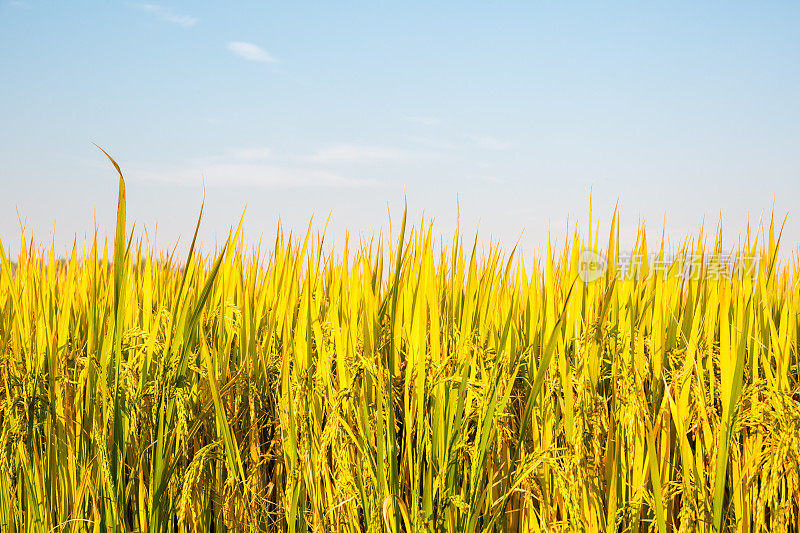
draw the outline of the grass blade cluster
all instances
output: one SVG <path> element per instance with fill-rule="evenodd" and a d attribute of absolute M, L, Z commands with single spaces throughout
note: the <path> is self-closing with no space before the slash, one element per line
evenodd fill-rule
<path fill-rule="evenodd" d="M 435 247 L 431 226 L 407 227 L 405 214 L 397 241 L 345 244 L 341 253 L 326 252 L 322 237 L 309 232 L 299 240 L 279 232 L 270 253 L 246 252 L 240 224 L 222 247 L 205 257 L 192 246 L 185 264 L 161 255 L 126 227 L 124 181 L 120 172 L 117 230 L 112 252 L 96 240 L 91 248 L 57 260 L 53 247 L 39 248 L 24 242 L 14 265 L 0 242 L 0 531 L 11 533 L 61 531 L 420 531 L 788 531 L 800 526 L 799 263 L 778 261 L 779 234 L 772 223 L 763 238 L 744 234 L 732 258 L 748 275 L 714 276 L 708 259 L 722 252 L 721 234 L 684 240 L 675 250 L 649 250 L 642 226 L 634 250 L 646 261 L 631 275 L 616 275 L 622 259 L 615 212 L 603 270 L 591 279 L 582 276 L 584 255 L 600 253 L 598 233 L 574 234 L 560 251 L 551 248 L 531 265 L 494 247 L 482 255 L 456 232 L 449 244 Z"/>

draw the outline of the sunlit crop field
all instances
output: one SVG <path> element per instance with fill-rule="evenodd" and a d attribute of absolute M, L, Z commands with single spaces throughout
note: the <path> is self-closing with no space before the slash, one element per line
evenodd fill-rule
<path fill-rule="evenodd" d="M 3 247 L 0 280 L 0 528 L 3 532 L 110 531 L 659 531 L 797 531 L 800 496 L 799 280 L 795 255 L 778 261 L 780 220 L 741 236 L 725 270 L 715 264 L 723 249 L 720 234 L 698 234 L 669 248 L 640 228 L 632 256 L 620 249 L 616 215 L 601 237 L 593 223 L 565 243 L 523 263 L 519 250 L 478 251 L 472 236 L 455 235 L 443 246 L 433 239 L 430 225 L 396 224 L 392 241 L 347 242 L 331 253 L 320 235 L 278 236 L 272 245 L 251 251 L 235 225 L 224 247 L 178 258 L 158 254 L 145 239 L 133 239 L 126 218 L 122 175 L 116 238 L 106 249 L 101 242 L 59 261 L 51 246 L 23 246 L 14 266 Z"/>

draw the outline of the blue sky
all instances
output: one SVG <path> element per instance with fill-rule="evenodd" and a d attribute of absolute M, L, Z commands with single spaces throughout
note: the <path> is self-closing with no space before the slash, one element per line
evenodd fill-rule
<path fill-rule="evenodd" d="M 208 248 L 237 221 L 246 205 L 247 238 L 271 241 L 279 219 L 287 229 L 303 230 L 313 214 L 321 224 L 330 212 L 332 236 L 387 231 L 387 209 L 399 217 L 405 192 L 413 221 L 425 213 L 445 236 L 452 231 L 459 208 L 464 229 L 510 248 L 518 240 L 528 257 L 545 242 L 549 226 L 560 236 L 569 220 L 585 223 L 591 189 L 597 214 L 607 224 L 616 201 L 621 202 L 623 235 L 633 239 L 639 219 L 648 221 L 652 243 L 664 224 L 674 242 L 704 222 L 712 229 L 722 213 L 729 244 L 745 225 L 774 210 L 788 216 L 784 251 L 795 249 L 800 238 L 800 213 L 792 212 L 800 191 L 800 6 L 789 2 L 662 2 L 376 3 L 184 3 L 0 1 L 0 238 L 13 255 L 18 248 L 18 213 L 38 241 L 54 240 L 61 251 L 92 232 L 95 218 L 101 235 L 113 235 L 116 186 L 114 172 L 92 141 L 106 148 L 121 164 L 128 183 L 129 219 L 158 236 L 162 249 L 190 239 L 205 180 L 207 199 L 201 238 Z"/>

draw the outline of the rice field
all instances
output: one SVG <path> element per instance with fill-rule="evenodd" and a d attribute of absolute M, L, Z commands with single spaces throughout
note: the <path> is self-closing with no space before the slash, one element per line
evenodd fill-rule
<path fill-rule="evenodd" d="M 249 250 L 236 226 L 223 246 L 202 254 L 193 243 L 187 258 L 161 255 L 144 239 L 134 239 L 126 220 L 125 185 L 120 172 L 116 239 L 58 259 L 52 246 L 23 244 L 15 265 L 1 245 L 0 300 L 0 528 L 3 532 L 164 531 L 412 532 L 557 531 L 797 531 L 800 511 L 800 398 L 798 356 L 800 298 L 797 256 L 779 261 L 780 223 L 769 222 L 740 237 L 732 256 L 733 272 L 718 272 L 712 259 L 723 253 L 721 233 L 697 234 L 671 249 L 640 227 L 633 252 L 642 260 L 631 267 L 621 248 L 617 214 L 602 235 L 595 223 L 525 264 L 517 250 L 479 252 L 475 238 L 457 233 L 444 245 L 435 243 L 430 225 L 396 224 L 394 240 L 353 243 L 341 237 L 339 251 L 327 252 L 322 235 L 278 236 L 269 248 Z"/>

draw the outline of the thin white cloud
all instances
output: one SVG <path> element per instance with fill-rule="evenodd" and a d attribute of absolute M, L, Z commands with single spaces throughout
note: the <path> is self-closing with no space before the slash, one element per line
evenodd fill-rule
<path fill-rule="evenodd" d="M 405 158 L 408 154 L 406 151 L 394 148 L 354 144 L 335 144 L 324 147 L 317 151 L 310 159 L 317 162 L 326 163 L 342 162 L 351 163 L 355 163 L 379 160 L 396 160 Z"/>
<path fill-rule="evenodd" d="M 227 46 L 228 50 L 242 58 L 251 61 L 267 63 L 272 63 L 277 62 L 277 59 L 260 47 L 254 44 L 245 42 L 230 42 Z"/>
<path fill-rule="evenodd" d="M 258 147 L 256 148 L 244 148 L 231 150 L 231 155 L 238 159 L 248 161 L 269 159 L 272 155 L 273 152 L 271 148 L 267 147 Z"/>
<path fill-rule="evenodd" d="M 272 189 L 313 187 L 332 188 L 350 188 L 374 185 L 373 181 L 345 176 L 327 169 L 305 165 L 294 166 L 272 161 L 272 151 L 268 148 L 246 148 L 230 150 L 225 154 L 191 161 L 184 165 L 157 169 L 132 169 L 127 173 L 134 179 L 175 183 L 197 183 L 203 179 L 207 185 L 230 185 L 255 186 Z"/>
<path fill-rule="evenodd" d="M 159 21 L 178 25 L 186 27 L 193 26 L 198 22 L 197 18 L 192 16 L 179 13 L 173 8 L 156 4 L 142 3 L 126 3 L 130 6 L 148 13 L 154 17 Z"/>
<path fill-rule="evenodd" d="M 4 4 L 10 7 L 21 8 L 29 8 L 31 7 L 29 3 L 17 0 L 11 0 L 7 2 Z"/>
<path fill-rule="evenodd" d="M 146 180 L 179 183 L 196 183 L 202 180 L 208 185 L 232 185 L 255 186 L 274 189 L 283 188 L 321 187 L 330 188 L 345 188 L 360 187 L 372 184 L 372 181 L 346 177 L 330 171 L 312 168 L 299 168 L 259 163 L 237 163 L 231 162 L 167 170 L 145 171 L 133 171 L 129 173 L 132 177 Z"/>
<path fill-rule="evenodd" d="M 407 116 L 405 120 L 426 126 L 433 126 L 437 125 L 441 123 L 440 119 L 434 117 L 422 116 Z"/>
<path fill-rule="evenodd" d="M 506 183 L 508 180 L 491 175 L 477 175 L 472 177 L 476 181 L 491 185 L 502 184 Z"/>
<path fill-rule="evenodd" d="M 514 145 L 507 141 L 493 137 L 484 135 L 479 136 L 470 136 L 470 140 L 471 140 L 480 147 L 489 150 L 506 150 L 512 147 Z"/>
<path fill-rule="evenodd" d="M 422 146 L 440 151 L 451 151 L 459 149 L 459 145 L 451 141 L 436 138 L 429 136 L 408 136 L 406 137 L 409 141 Z"/>

